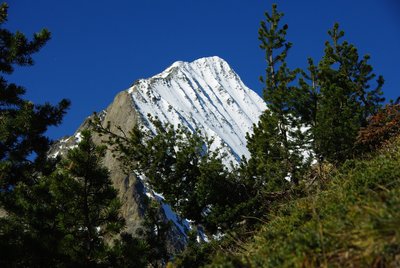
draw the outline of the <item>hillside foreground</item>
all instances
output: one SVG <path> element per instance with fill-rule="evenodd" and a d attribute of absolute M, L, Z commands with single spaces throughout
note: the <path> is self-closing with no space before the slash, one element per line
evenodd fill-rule
<path fill-rule="evenodd" d="M 221 253 L 214 258 L 211 267 L 400 267 L 400 261 L 400 149 L 400 135 L 380 150 L 369 155 L 353 160 L 347 161 L 341 168 L 335 169 L 326 165 L 315 176 L 316 180 L 312 184 L 303 186 L 309 190 L 308 194 L 303 197 L 295 199 L 275 208 L 275 212 L 271 214 L 259 232 L 248 242 L 236 245 L 236 253 Z"/>

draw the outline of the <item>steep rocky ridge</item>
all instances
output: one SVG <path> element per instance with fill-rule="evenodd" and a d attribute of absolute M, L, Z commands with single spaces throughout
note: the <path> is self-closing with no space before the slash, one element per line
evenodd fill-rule
<path fill-rule="evenodd" d="M 140 222 L 143 207 L 141 207 L 140 193 L 143 192 L 141 184 L 133 174 L 124 174 L 121 169 L 117 160 L 113 157 L 111 152 L 107 151 L 103 162 L 105 167 L 109 169 L 111 177 L 115 187 L 119 191 L 123 204 L 123 215 L 127 222 L 128 232 L 134 232 Z M 123 131 L 127 132 L 138 122 L 138 115 L 132 105 L 131 97 L 127 91 L 121 91 L 114 99 L 107 109 L 100 113 L 104 127 L 107 122 L 110 122 L 110 130 L 118 134 L 121 131 L 116 127 L 120 127 Z M 60 140 L 53 145 L 50 155 L 54 156 L 65 153 L 69 148 L 73 148 L 80 140 L 80 132 L 89 127 L 90 116 L 83 122 L 74 135 Z M 103 138 L 96 135 L 94 135 L 93 139 L 96 144 L 101 144 Z"/>

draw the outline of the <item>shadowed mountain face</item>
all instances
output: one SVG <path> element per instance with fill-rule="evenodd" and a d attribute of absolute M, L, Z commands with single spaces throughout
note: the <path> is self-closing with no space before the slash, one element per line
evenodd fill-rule
<path fill-rule="evenodd" d="M 111 131 L 119 134 L 121 130 L 127 133 L 137 124 L 141 124 L 153 131 L 153 127 L 149 119 L 149 115 L 159 118 L 162 122 L 171 124 L 175 126 L 179 124 L 187 127 L 193 131 L 200 131 L 202 135 L 214 138 L 213 147 L 223 147 L 223 151 L 227 153 L 226 163 L 232 162 L 237 163 L 243 155 L 249 158 L 249 153 L 246 147 L 246 133 L 251 131 L 253 124 L 257 122 L 260 115 L 266 108 L 264 101 L 254 92 L 244 85 L 238 76 L 225 61 L 218 57 L 202 58 L 190 63 L 184 62 L 176 62 L 161 73 L 150 78 L 137 80 L 130 88 L 118 94 L 108 108 L 100 113 L 103 124 L 110 122 Z M 133 174 L 124 174 L 116 160 L 109 151 L 105 156 L 104 164 L 110 171 L 110 175 L 115 186 L 118 190 L 123 203 L 122 213 L 126 220 L 128 231 L 134 233 L 140 226 L 142 216 L 145 209 L 143 199 L 150 196 L 161 202 L 144 183 Z M 178 250 L 184 246 L 186 239 L 185 231 L 188 225 L 184 223 L 164 204 L 162 213 L 165 218 L 175 223 L 171 236 L 171 247 Z M 69 148 L 75 146 L 80 139 L 80 132 L 88 126 L 89 117 L 79 128 L 73 136 L 58 141 L 51 150 L 50 155 L 55 156 L 63 153 Z M 95 137 L 95 143 L 101 143 L 101 137 Z M 164 209 L 168 208 L 168 212 Z"/>

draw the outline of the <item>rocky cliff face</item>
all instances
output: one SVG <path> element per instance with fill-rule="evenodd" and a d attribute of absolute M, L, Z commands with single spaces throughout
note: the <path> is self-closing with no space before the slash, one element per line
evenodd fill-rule
<path fill-rule="evenodd" d="M 119 134 L 118 126 L 127 134 L 135 124 L 142 124 L 150 130 L 154 129 L 149 120 L 149 115 L 159 118 L 162 122 L 171 124 L 176 126 L 180 124 L 187 127 L 193 131 L 201 131 L 202 135 L 215 138 L 214 146 L 223 147 L 228 156 L 226 161 L 238 162 L 243 155 L 249 156 L 246 146 L 245 132 L 250 132 L 253 124 L 257 122 L 260 115 L 266 107 L 264 101 L 254 92 L 245 86 L 238 76 L 225 61 L 217 57 L 199 59 L 190 63 L 178 61 L 161 73 L 150 78 L 138 80 L 128 89 L 119 93 L 107 109 L 100 113 L 103 124 L 110 122 L 111 130 Z M 146 187 L 145 183 L 131 174 L 124 174 L 115 158 L 108 152 L 105 157 L 104 164 L 110 171 L 111 178 L 115 186 L 119 191 L 123 204 L 122 212 L 127 222 L 127 231 L 134 233 L 140 226 L 144 210 L 143 200 L 149 196 L 161 202 L 159 196 Z M 179 249 L 185 245 L 185 232 L 189 227 L 188 223 L 176 216 L 167 204 L 162 204 L 163 214 L 166 220 L 170 220 L 175 223 L 171 236 L 171 248 Z M 58 141 L 53 147 L 50 155 L 55 156 L 64 152 L 75 145 L 80 139 L 80 132 L 88 126 L 89 117 L 80 127 L 73 136 Z M 101 137 L 95 137 L 95 143 L 101 143 Z"/>
<path fill-rule="evenodd" d="M 119 192 L 123 205 L 123 215 L 127 222 L 128 231 L 133 233 L 140 225 L 140 221 L 143 210 L 141 196 L 143 186 L 133 174 L 124 174 L 121 169 L 117 160 L 113 157 L 111 152 L 107 151 L 103 162 L 104 166 L 108 168 L 114 185 Z M 106 122 L 110 122 L 111 129 L 110 130 L 116 133 L 120 133 L 117 127 L 121 127 L 123 131 L 128 132 L 138 121 L 138 115 L 133 106 L 130 94 L 126 91 L 121 91 L 115 98 L 108 108 L 99 114 L 105 126 Z M 65 153 L 69 148 L 73 148 L 80 140 L 80 132 L 89 127 L 90 115 L 82 124 L 78 129 L 73 136 L 62 139 L 53 145 L 50 156 L 56 156 Z M 96 144 L 100 144 L 103 139 L 95 134 L 93 138 Z"/>

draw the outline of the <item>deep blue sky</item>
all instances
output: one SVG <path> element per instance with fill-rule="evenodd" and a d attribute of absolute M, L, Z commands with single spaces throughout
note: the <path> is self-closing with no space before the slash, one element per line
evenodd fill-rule
<path fill-rule="evenodd" d="M 285 13 L 284 22 L 289 24 L 288 39 L 295 44 L 288 57 L 291 66 L 304 67 L 309 55 L 317 61 L 322 54 L 327 31 L 337 21 L 346 32 L 345 39 L 356 45 L 362 54 L 369 53 L 376 73 L 383 75 L 386 81 L 384 89 L 387 99 L 396 98 L 400 93 L 400 4 L 398 0 L 283 0 L 279 1 L 255 0 L 120 0 L 113 1 L 97 0 L 70 0 L 66 1 L 42 0 L 10 0 L 9 19 L 5 27 L 14 31 L 19 30 L 29 35 L 45 27 L 52 31 L 52 40 L 35 56 L 36 64 L 32 67 L 17 68 L 9 80 L 25 86 L 28 92 L 27 97 L 37 103 L 49 102 L 55 103 L 62 98 L 70 98 L 72 106 L 62 126 L 49 131 L 49 135 L 54 138 L 73 133 L 83 120 L 94 111 L 104 110 L 118 92 L 127 88 L 137 79 L 149 77 L 160 72 L 177 60 L 190 61 L 206 56 L 220 56 L 230 64 L 250 88 L 261 94 L 262 86 L 257 77 L 264 74 L 264 54 L 259 48 L 258 33 L 259 22 L 264 19 L 264 12 L 270 8 L 273 1 Z"/>

